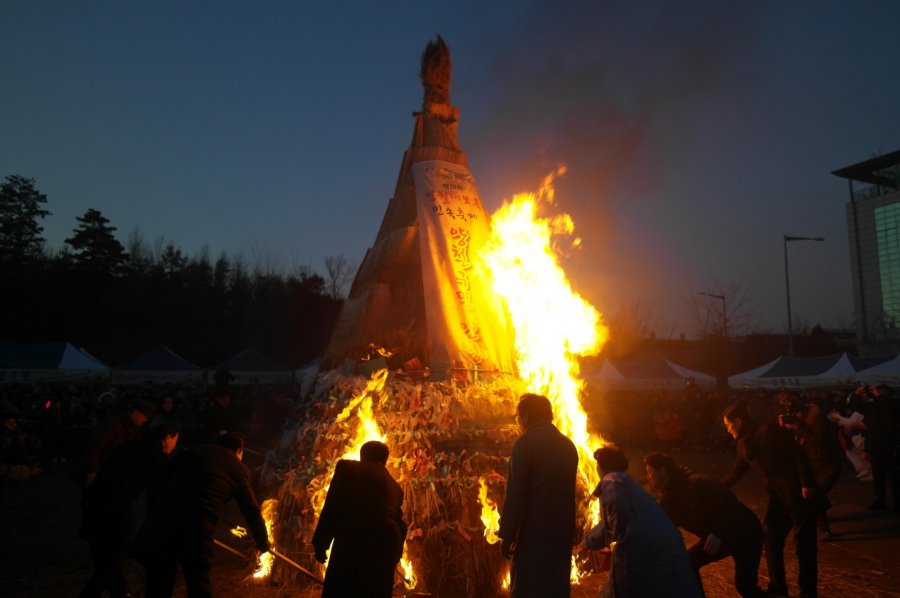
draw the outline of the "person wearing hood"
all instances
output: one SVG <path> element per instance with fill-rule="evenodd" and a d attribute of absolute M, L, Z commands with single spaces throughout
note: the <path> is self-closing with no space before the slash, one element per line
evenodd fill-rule
<path fill-rule="evenodd" d="M 703 595 L 693 571 L 681 534 L 653 497 L 627 474 L 628 460 L 624 453 L 615 445 L 606 445 L 594 452 L 601 481 L 594 493 L 601 501 L 601 522 L 586 535 L 584 544 L 590 550 L 611 550 L 611 567 L 609 577 L 599 593 L 600 598 L 698 598 Z"/>
<path fill-rule="evenodd" d="M 818 578 L 816 518 L 819 507 L 816 501 L 816 485 L 814 472 L 808 459 L 790 431 L 779 426 L 777 420 L 757 426 L 742 403 L 737 403 L 724 410 L 723 421 L 725 428 L 736 442 L 737 456 L 731 469 L 721 481 L 727 487 L 733 486 L 751 467 L 759 472 L 765 480 L 769 499 L 764 520 L 764 540 L 766 559 L 770 581 L 767 591 L 772 596 L 788 596 L 784 558 L 784 550 L 788 534 L 792 532 L 798 561 L 798 583 L 801 593 L 799 598 L 816 598 Z"/>
<path fill-rule="evenodd" d="M 732 556 L 735 568 L 735 589 L 742 598 L 763 598 L 768 595 L 758 586 L 758 572 L 763 543 L 763 531 L 761 523 L 753 512 L 736 498 L 735 494 L 717 481 L 686 468 L 677 466 L 671 456 L 662 452 L 653 452 L 643 457 L 648 482 L 660 505 L 675 525 L 697 536 L 700 540 L 687 549 L 702 592 L 700 568 L 708 564 Z"/>

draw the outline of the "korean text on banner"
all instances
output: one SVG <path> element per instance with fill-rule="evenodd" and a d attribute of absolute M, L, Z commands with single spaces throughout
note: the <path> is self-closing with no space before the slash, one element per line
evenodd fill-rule
<path fill-rule="evenodd" d="M 427 324 L 431 353 L 432 372 L 446 367 L 461 379 L 473 371 L 496 372 L 514 372 L 514 363 L 511 327 L 501 298 L 492 291 L 489 271 L 479 260 L 479 250 L 486 242 L 489 232 L 489 222 L 472 175 L 465 166 L 439 161 L 428 161 L 415 164 L 413 168 L 415 182 Z"/>

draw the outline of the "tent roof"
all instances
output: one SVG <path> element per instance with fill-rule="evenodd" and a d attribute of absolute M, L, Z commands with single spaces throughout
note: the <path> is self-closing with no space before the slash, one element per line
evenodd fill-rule
<path fill-rule="evenodd" d="M 895 383 L 897 379 L 900 379 L 900 353 L 898 355 L 858 372 L 859 379 L 868 383 L 890 382 Z"/>
<path fill-rule="evenodd" d="M 288 369 L 270 360 L 258 352 L 252 349 L 247 349 L 242 352 L 225 361 L 211 369 L 216 371 L 225 370 L 232 372 L 241 371 L 287 371 Z"/>
<path fill-rule="evenodd" d="M 657 357 L 627 360 L 616 360 L 613 363 L 617 370 L 626 378 L 660 379 L 683 378 L 680 374 L 673 369 L 665 359 Z"/>
<path fill-rule="evenodd" d="M 810 358 L 784 357 L 779 358 L 768 370 L 756 376 L 760 378 L 782 378 L 808 376 L 815 376 L 826 372 L 834 367 L 844 354 L 836 354 L 830 356 Z"/>
<path fill-rule="evenodd" d="M 900 355 L 893 354 L 884 355 L 863 357 L 858 357 L 851 355 L 848 356 L 854 368 L 857 372 L 895 361 Z M 897 370 L 897 365 L 889 366 L 893 372 Z"/>
<path fill-rule="evenodd" d="M 619 381 L 624 380 L 624 376 L 616 369 L 608 359 L 603 359 L 600 366 L 590 377 L 594 382 L 609 381 Z"/>
<path fill-rule="evenodd" d="M 665 360 L 668 365 L 679 375 L 684 378 L 693 378 L 697 381 L 702 380 L 714 380 L 715 377 L 706 373 L 686 368 L 668 360 Z"/>
<path fill-rule="evenodd" d="M 107 366 L 84 351 L 67 342 L 57 342 L 53 343 L 32 343 L 24 344 L 6 343 L 0 344 L 0 368 L 9 369 L 60 369 L 83 370 L 99 370 L 109 368 Z"/>
<path fill-rule="evenodd" d="M 146 354 L 128 363 L 118 366 L 118 370 L 142 370 L 165 371 L 183 371 L 200 370 L 200 367 L 182 358 L 163 345 L 159 345 Z"/>

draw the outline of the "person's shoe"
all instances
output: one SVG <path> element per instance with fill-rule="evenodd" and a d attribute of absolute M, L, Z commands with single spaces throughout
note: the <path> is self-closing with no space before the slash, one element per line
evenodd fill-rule
<path fill-rule="evenodd" d="M 787 588 L 783 586 L 773 584 L 769 584 L 766 589 L 768 596 L 772 598 L 789 598 L 789 594 Z"/>
<path fill-rule="evenodd" d="M 867 473 L 866 475 L 859 477 L 858 476 L 858 480 L 866 482 L 871 481 L 875 480 L 874 479 L 871 473 Z"/>
<path fill-rule="evenodd" d="M 883 510 L 887 507 L 886 506 L 884 502 L 880 500 L 875 500 L 874 502 L 870 504 L 867 508 L 867 510 Z"/>
<path fill-rule="evenodd" d="M 825 531 L 822 537 L 822 541 L 827 542 L 833 541 L 834 537 L 831 531 Z"/>
<path fill-rule="evenodd" d="M 856 476 L 858 479 L 862 479 L 868 477 L 872 475 L 870 470 L 862 470 L 857 473 Z"/>

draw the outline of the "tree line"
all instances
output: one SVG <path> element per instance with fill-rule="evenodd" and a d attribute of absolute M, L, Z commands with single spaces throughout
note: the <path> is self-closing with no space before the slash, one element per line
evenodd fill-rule
<path fill-rule="evenodd" d="M 92 208 L 77 218 L 77 224 L 59 251 L 47 249 L 40 221 L 49 215 L 46 195 L 39 191 L 34 179 L 10 174 L 0 186 L 0 342 L 49 342 L 66 340 L 84 348 L 109 365 L 117 365 L 136 358 L 160 343 L 202 367 L 214 366 L 250 346 L 284 366 L 298 367 L 323 353 L 340 309 L 343 289 L 355 270 L 343 256 L 327 258 L 326 278 L 303 266 L 288 274 L 248 265 L 242 256 L 230 257 L 223 253 L 213 261 L 206 249 L 192 257 L 170 242 L 148 243 L 139 231 L 133 231 L 125 246 L 114 237 L 116 229 L 100 211 Z"/>

